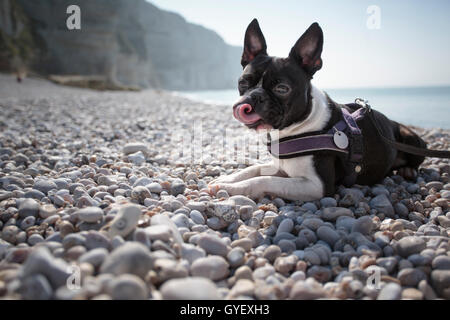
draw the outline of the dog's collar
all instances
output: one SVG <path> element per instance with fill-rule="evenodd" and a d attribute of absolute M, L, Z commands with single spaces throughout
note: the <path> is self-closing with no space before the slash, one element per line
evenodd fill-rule
<path fill-rule="evenodd" d="M 352 174 L 361 172 L 361 164 L 363 152 L 363 143 L 361 131 L 357 124 L 357 120 L 361 119 L 364 116 L 366 109 L 356 104 L 349 104 L 348 107 L 359 108 L 351 114 L 344 106 L 340 108 L 341 112 L 341 119 L 328 130 L 316 131 L 293 136 L 285 137 L 275 141 L 271 141 L 270 135 L 268 135 L 268 151 L 275 157 L 281 159 L 286 159 L 309 155 L 324 151 L 333 153 L 345 157 L 349 169 L 349 175 L 352 175 L 351 180 L 356 180 L 356 177 Z M 327 96 L 329 103 L 333 103 Z M 355 181 L 347 183 L 351 184 Z"/>

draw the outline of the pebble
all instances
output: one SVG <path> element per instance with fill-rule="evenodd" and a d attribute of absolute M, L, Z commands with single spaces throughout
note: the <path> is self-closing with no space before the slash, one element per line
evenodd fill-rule
<path fill-rule="evenodd" d="M 450 270 L 433 270 L 431 274 L 431 283 L 438 294 L 442 297 L 446 299 L 450 299 Z"/>
<path fill-rule="evenodd" d="M 23 299 L 28 300 L 48 300 L 52 298 L 53 290 L 48 280 L 43 275 L 39 274 L 35 274 L 25 278 L 18 289 L 18 291 Z"/>
<path fill-rule="evenodd" d="M 396 267 L 398 262 L 396 258 L 392 257 L 381 257 L 376 260 L 376 264 L 386 269 L 389 275 L 390 274 L 394 271 Z"/>
<path fill-rule="evenodd" d="M 252 297 L 254 293 L 255 287 L 255 285 L 251 280 L 247 279 L 238 279 L 232 289 L 230 291 L 229 296 L 231 299 L 241 297 Z"/>
<path fill-rule="evenodd" d="M 165 242 L 169 241 L 172 236 L 172 233 L 170 227 L 166 225 L 153 225 L 155 226 L 150 226 L 145 229 L 146 233 L 150 240 L 154 241 L 155 240 L 160 240 Z"/>
<path fill-rule="evenodd" d="M 388 283 L 383 287 L 378 295 L 377 300 L 397 300 L 401 299 L 402 288 L 399 284 L 391 282 L 392 283 Z"/>
<path fill-rule="evenodd" d="M 227 259 L 231 267 L 234 268 L 238 267 L 244 264 L 245 262 L 245 251 L 243 248 L 239 247 L 236 247 L 234 248 L 228 252 L 227 257 Z"/>
<path fill-rule="evenodd" d="M 199 211 L 195 209 L 191 211 L 189 217 L 190 215 L 190 217 L 194 223 L 203 225 L 204 223 L 205 225 L 205 220 L 203 216 L 200 211 Z"/>
<path fill-rule="evenodd" d="M 395 248 L 398 254 L 406 258 L 411 255 L 417 253 L 419 253 L 426 248 L 426 245 L 425 241 L 421 238 L 413 236 L 409 236 L 401 239 L 396 243 Z"/>
<path fill-rule="evenodd" d="M 290 233 L 292 230 L 294 226 L 294 223 L 292 219 L 285 219 L 279 224 L 276 235 L 277 234 L 278 235 L 283 232 Z"/>
<path fill-rule="evenodd" d="M 364 199 L 364 195 L 362 191 L 358 189 L 354 188 L 346 188 L 341 191 L 341 194 L 342 198 L 339 202 L 340 205 L 344 207 L 348 207 L 355 206 Z"/>
<path fill-rule="evenodd" d="M 56 208 L 51 204 L 45 204 L 39 207 L 39 217 L 45 219 L 55 214 L 56 214 Z"/>
<path fill-rule="evenodd" d="M 85 253 L 79 257 L 78 261 L 81 263 L 89 263 L 96 268 L 100 267 L 108 255 L 109 251 L 105 248 L 95 248 Z"/>
<path fill-rule="evenodd" d="M 144 153 L 148 153 L 149 151 L 147 147 L 144 143 L 134 142 L 133 143 L 129 143 L 124 146 L 123 149 L 123 153 L 126 155 L 132 154 L 140 151 Z"/>
<path fill-rule="evenodd" d="M 450 270 L 450 256 L 445 256 L 441 255 L 443 256 L 438 256 L 433 259 L 432 264 L 432 268 L 435 269 Z"/>
<path fill-rule="evenodd" d="M 162 285 L 160 290 L 162 295 L 163 299 L 172 300 L 216 300 L 220 299 L 220 295 L 216 286 L 211 280 L 203 277 L 189 277 L 191 278 L 177 279 L 173 279 L 166 282 Z"/>
<path fill-rule="evenodd" d="M 47 248 L 43 247 L 40 247 L 33 250 L 23 265 L 21 269 L 22 278 L 26 278 L 34 275 L 41 274 L 45 276 L 49 281 L 49 282 L 54 289 L 66 284 L 67 279 L 70 275 L 69 269 L 69 265 L 65 261 L 61 259 L 55 259 Z"/>
<path fill-rule="evenodd" d="M 306 273 L 307 277 L 312 277 L 319 282 L 324 283 L 328 282 L 331 279 L 332 275 L 331 271 L 329 268 L 322 266 L 314 265 L 308 269 Z"/>
<path fill-rule="evenodd" d="M 281 254 L 282 252 L 279 246 L 274 245 L 270 245 L 264 250 L 263 257 L 269 261 L 269 262 L 273 263 L 277 257 L 278 258 Z"/>
<path fill-rule="evenodd" d="M 407 288 L 402 291 L 402 299 L 413 300 L 423 300 L 423 293 L 420 291 L 414 288 Z"/>
<path fill-rule="evenodd" d="M 354 217 L 354 216 L 353 212 L 349 209 L 340 207 L 328 207 L 323 209 L 321 214 L 321 218 L 326 221 L 330 221 L 334 222 L 338 218 L 343 216 Z"/>
<path fill-rule="evenodd" d="M 58 189 L 58 187 L 53 181 L 47 180 L 38 180 L 34 182 L 33 188 L 47 195 L 49 191 L 50 191 L 54 189 Z"/>
<path fill-rule="evenodd" d="M 136 227 L 138 223 L 139 219 L 141 215 L 141 211 L 138 206 L 129 204 L 130 205 L 125 205 L 120 208 L 117 213 L 114 219 L 111 221 L 108 232 L 109 237 L 112 238 L 119 235 L 124 238 L 132 232 Z"/>
<path fill-rule="evenodd" d="M 136 242 L 126 242 L 115 250 L 109 255 L 106 258 L 101 266 L 100 271 L 102 273 L 111 273 L 115 275 L 118 275 L 126 273 L 134 274 L 144 279 L 148 271 L 152 269 L 154 263 L 154 259 L 148 250 L 148 248 L 141 244 Z"/>
<path fill-rule="evenodd" d="M 214 281 L 220 280 L 225 278 L 229 273 L 229 265 L 227 261 L 223 257 L 215 255 L 211 255 L 211 256 L 200 258 L 194 261 L 191 266 L 191 272 L 192 276 L 197 277 L 205 277 Z"/>
<path fill-rule="evenodd" d="M 158 183 L 156 182 L 152 182 L 145 186 L 151 193 L 160 194 L 163 190 L 162 186 Z"/>
<path fill-rule="evenodd" d="M 382 212 L 383 213 L 388 217 L 389 217 L 393 218 L 395 213 L 392 205 L 390 201 L 386 195 L 385 194 L 381 194 L 371 199 L 369 203 L 370 207 L 377 210 L 378 212 Z"/>
<path fill-rule="evenodd" d="M 371 218 L 367 216 L 365 216 L 358 218 L 354 223 L 352 228 L 352 232 L 358 232 L 365 235 L 369 235 L 371 232 L 374 226 Z"/>
<path fill-rule="evenodd" d="M 232 202 L 237 206 L 243 207 L 244 206 L 251 206 L 253 209 L 254 212 L 257 208 L 257 206 L 255 202 L 249 198 L 241 195 L 237 195 L 229 198 L 228 200 Z"/>
<path fill-rule="evenodd" d="M 94 223 L 102 219 L 103 217 L 103 211 L 101 208 L 97 207 L 87 207 L 77 211 L 76 213 L 78 216 L 79 220 L 90 223 Z"/>
<path fill-rule="evenodd" d="M 303 281 L 299 281 L 295 283 L 290 292 L 289 298 L 293 300 L 313 300 L 323 298 L 325 298 L 327 295 L 326 291 L 323 288 L 317 281 L 312 278 Z"/>
<path fill-rule="evenodd" d="M 116 300 L 143 300 L 147 299 L 148 295 L 148 291 L 145 283 L 138 277 L 134 275 L 128 274 L 123 274 L 113 279 L 110 290 L 112 298 Z"/>
<path fill-rule="evenodd" d="M 206 256 L 206 252 L 203 249 L 191 244 L 183 243 L 181 247 L 181 257 L 186 260 L 191 264 L 198 259 Z"/>
<path fill-rule="evenodd" d="M 33 199 L 24 199 L 20 204 L 18 212 L 19 216 L 19 217 L 24 218 L 31 216 L 37 217 L 39 212 L 39 205 L 37 201 Z"/>
<path fill-rule="evenodd" d="M 231 247 L 239 247 L 243 248 L 246 252 L 248 252 L 252 249 L 253 245 L 253 241 L 248 238 L 243 238 L 234 241 L 231 243 Z"/>
<path fill-rule="evenodd" d="M 25 218 L 24 218 L 21 223 L 20 228 L 23 230 L 25 230 L 34 225 L 36 221 L 36 218 L 33 216 L 29 216 Z"/>
<path fill-rule="evenodd" d="M 204 249 L 206 253 L 213 255 L 217 255 L 219 256 L 226 257 L 228 250 L 227 244 L 220 238 L 216 236 L 210 235 L 202 235 L 199 239 L 197 243 L 197 244 L 200 248 Z"/>
<path fill-rule="evenodd" d="M 403 286 L 405 286 L 416 287 L 421 280 L 425 280 L 427 279 L 427 275 L 421 270 L 416 268 L 404 268 L 398 273 L 397 277 Z"/>
<path fill-rule="evenodd" d="M 325 197 L 320 200 L 321 205 L 323 208 L 328 207 L 336 207 L 337 205 L 337 201 L 333 198 L 329 197 Z"/>
<path fill-rule="evenodd" d="M 340 239 L 340 237 L 338 233 L 328 226 L 322 226 L 317 229 L 317 234 L 318 238 L 326 242 L 331 246 L 333 247 L 336 242 Z"/>

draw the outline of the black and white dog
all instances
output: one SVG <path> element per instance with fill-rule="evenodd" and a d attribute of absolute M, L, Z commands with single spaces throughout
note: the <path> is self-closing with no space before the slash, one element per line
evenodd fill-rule
<path fill-rule="evenodd" d="M 233 107 L 234 116 L 248 127 L 255 130 L 268 129 L 272 139 L 280 139 L 314 132 L 331 130 L 343 117 L 343 107 L 353 112 L 348 106 L 335 103 L 323 92 L 311 84 L 312 77 L 322 66 L 321 54 L 323 43 L 323 33 L 317 22 L 310 26 L 294 45 L 287 58 L 268 57 L 266 43 L 256 19 L 251 22 L 246 31 L 242 59 L 243 73 L 239 80 L 239 91 L 241 98 Z M 223 188 L 231 195 L 241 194 L 256 199 L 269 195 L 291 200 L 310 201 L 334 195 L 336 186 L 342 182 L 346 174 L 342 162 L 334 152 L 321 151 L 308 155 L 285 159 L 274 157 L 272 163 L 252 166 L 228 176 L 221 177 L 210 183 L 210 187 L 213 192 Z M 388 145 L 377 135 L 375 126 L 366 116 L 356 122 L 362 134 L 362 158 L 355 183 L 362 185 L 369 185 L 380 182 L 383 178 L 394 170 L 406 178 L 415 179 L 417 167 L 423 162 L 424 157 L 403 153 Z M 389 119 L 373 109 L 373 116 L 377 121 L 379 129 L 386 138 L 399 142 L 420 147 L 426 147 L 425 142 L 407 127 Z"/>

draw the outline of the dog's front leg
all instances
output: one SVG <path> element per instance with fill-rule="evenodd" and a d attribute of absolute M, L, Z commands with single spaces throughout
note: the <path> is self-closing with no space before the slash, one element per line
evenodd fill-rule
<path fill-rule="evenodd" d="M 281 173 L 278 167 L 272 162 L 272 163 L 258 165 L 254 165 L 234 173 L 230 175 L 220 177 L 212 181 L 208 186 L 214 187 L 215 185 L 227 183 L 234 183 L 246 180 L 254 177 L 271 175 L 276 176 L 281 176 Z"/>
<path fill-rule="evenodd" d="M 271 176 L 261 176 L 234 183 L 218 183 L 216 188 L 226 190 L 231 195 L 244 195 L 254 199 L 260 199 L 267 195 L 272 195 L 290 200 L 312 201 L 323 197 L 324 193 L 323 183 L 317 178 L 311 179 L 304 177 L 290 178 Z"/>

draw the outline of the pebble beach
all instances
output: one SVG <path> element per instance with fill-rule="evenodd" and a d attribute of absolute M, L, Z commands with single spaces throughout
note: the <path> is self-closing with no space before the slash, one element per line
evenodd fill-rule
<path fill-rule="evenodd" d="M 379 184 L 372 186 L 339 187 L 336 195 L 311 202 L 293 202 L 277 198 L 266 198 L 255 201 L 243 195 L 229 196 L 224 189 L 212 195 L 207 186 L 214 178 L 232 173 L 254 163 L 268 161 L 269 155 L 256 157 L 251 147 L 243 162 L 226 157 L 224 143 L 230 144 L 248 137 L 248 130 L 232 118 L 231 106 L 218 107 L 200 103 L 164 91 L 150 90 L 139 92 L 103 92 L 58 86 L 44 80 L 27 79 L 19 85 L 12 76 L 0 75 L 0 299 L 84 300 L 127 299 L 221 299 L 290 300 L 323 299 L 390 300 L 406 299 L 421 300 L 450 299 L 450 162 L 446 159 L 427 158 L 420 168 L 416 181 L 407 181 L 397 175 L 388 176 Z M 414 128 L 432 149 L 450 150 L 450 130 Z M 201 161 L 194 161 L 180 151 L 186 146 L 182 139 L 191 134 L 200 122 L 204 139 L 199 146 L 202 151 Z"/>

